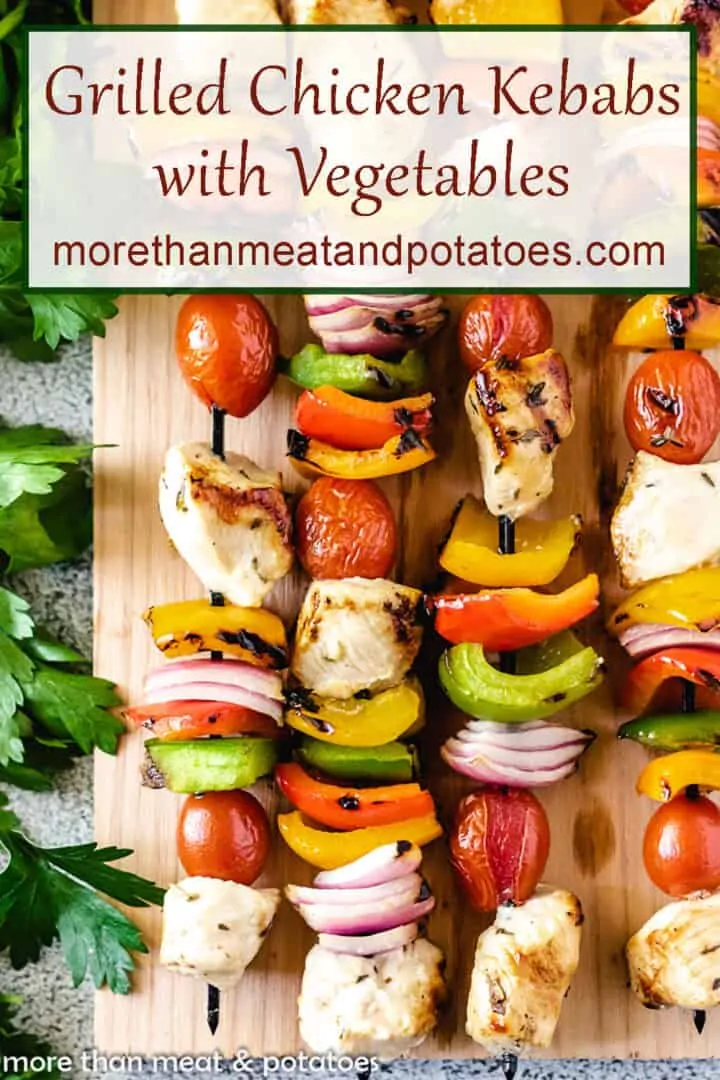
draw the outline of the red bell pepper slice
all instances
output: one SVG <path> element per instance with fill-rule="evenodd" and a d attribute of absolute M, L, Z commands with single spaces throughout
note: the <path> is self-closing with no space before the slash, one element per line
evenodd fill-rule
<path fill-rule="evenodd" d="M 668 680 L 681 678 L 691 682 L 703 690 L 715 693 L 720 691 L 720 654 L 716 650 L 698 648 L 676 648 L 662 651 L 644 659 L 631 670 L 625 682 L 621 696 L 621 704 L 635 716 L 644 712 L 652 702 L 656 692 Z"/>
<path fill-rule="evenodd" d="M 544 594 L 525 588 L 485 589 L 473 594 L 445 595 L 430 598 L 427 605 L 435 611 L 435 629 L 444 638 L 454 644 L 466 642 L 482 644 L 487 651 L 510 651 L 538 643 L 573 625 L 598 608 L 599 583 L 597 575 L 589 573 L 586 577 L 558 594 Z"/>
<path fill-rule="evenodd" d="M 274 775 L 281 791 L 295 807 L 314 821 L 334 829 L 345 830 L 393 824 L 400 821 L 432 815 L 435 810 L 432 795 L 415 783 L 369 788 L 354 788 L 325 783 L 314 779 L 298 763 L 277 765 Z"/>
<path fill-rule="evenodd" d="M 228 703 L 181 700 L 158 704 L 130 707 L 125 710 L 125 716 L 137 726 L 148 728 L 153 737 L 166 741 L 185 740 L 213 736 L 255 735 L 268 738 L 279 738 L 283 731 L 272 718 L 247 708 Z"/>
<path fill-rule="evenodd" d="M 296 426 L 303 434 L 324 442 L 338 449 L 351 450 L 378 449 L 411 427 L 422 434 L 429 430 L 432 420 L 431 407 L 435 398 L 430 394 L 388 402 L 380 402 L 364 400 L 331 386 L 325 386 L 303 392 L 296 405 Z"/>

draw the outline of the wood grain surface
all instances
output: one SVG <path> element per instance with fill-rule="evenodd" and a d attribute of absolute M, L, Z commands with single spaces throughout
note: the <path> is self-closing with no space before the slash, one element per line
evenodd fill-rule
<path fill-rule="evenodd" d="M 634 794 L 635 779 L 646 755 L 638 746 L 619 746 L 614 737 L 619 718 L 613 707 L 613 692 L 626 666 L 618 648 L 606 639 L 599 616 L 582 627 L 581 635 L 608 658 L 611 677 L 595 695 L 570 711 L 567 720 L 600 733 L 576 777 L 540 794 L 551 820 L 553 841 L 546 879 L 578 892 L 586 914 L 580 969 L 567 1000 L 550 1057 L 708 1057 L 720 1053 L 720 1017 L 710 1016 L 703 1036 L 697 1036 L 688 1013 L 643 1011 L 628 990 L 623 950 L 626 939 L 663 901 L 643 872 L 640 855 L 642 831 L 652 807 Z M 121 313 L 95 347 L 95 440 L 114 447 L 97 451 L 95 465 L 95 658 L 97 671 L 116 681 L 128 701 L 138 700 L 145 671 L 160 661 L 140 616 L 146 605 L 202 596 L 202 587 L 170 548 L 157 512 L 156 489 L 165 449 L 174 442 L 209 438 L 209 416 L 180 380 L 173 354 L 174 321 L 180 300 L 138 295 L 122 300 Z M 100 992 L 96 1012 L 97 1045 L 102 1052 L 156 1054 L 248 1050 L 255 1054 L 292 1053 L 299 1049 L 295 1000 L 305 957 L 315 938 L 287 904 L 283 904 L 268 940 L 238 989 L 223 995 L 221 1026 L 213 1038 L 205 1024 L 205 985 L 163 971 L 155 960 L 160 930 L 159 910 L 134 913 L 153 951 L 140 961 L 133 994 L 124 999 Z M 559 583 L 565 585 L 592 569 L 601 573 L 609 599 L 618 597 L 607 520 L 629 455 L 621 419 L 626 376 L 637 361 L 607 348 L 622 302 L 574 296 L 549 297 L 555 323 L 555 344 L 566 356 L 573 376 L 577 421 L 574 433 L 558 454 L 555 491 L 543 510 L 549 517 L 581 511 L 586 521 L 584 541 Z M 458 497 L 481 490 L 477 461 L 462 404 L 465 381 L 454 349 L 454 325 L 463 297 L 450 299 L 454 323 L 432 343 L 430 369 L 439 420 L 435 438 L 440 460 L 415 474 L 382 483 L 398 514 L 403 544 L 395 576 L 416 586 L 430 581 L 435 573 L 436 549 Z M 127 737 L 117 758 L 97 755 L 94 814 L 98 841 L 135 849 L 127 867 L 167 885 L 181 876 L 173 838 L 180 797 L 140 787 L 141 735 Z M 465 1004 L 475 940 L 487 921 L 470 911 L 452 880 L 443 840 L 430 847 L 423 865 L 438 900 L 429 935 L 447 954 L 451 999 L 436 1036 L 417 1051 L 419 1057 L 480 1057 L 483 1052 L 464 1035 Z M 227 446 L 282 470 L 287 491 L 296 493 L 303 485 L 282 455 L 296 390 L 281 379 L 264 405 L 248 419 L 227 421 Z M 420 665 L 429 696 L 429 719 L 422 746 L 427 780 L 446 825 L 460 796 L 473 787 L 441 764 L 436 748 L 461 722 L 433 685 L 437 645 L 428 641 Z M 171 0 L 97 0 L 97 22 L 171 22 Z M 279 327 L 283 352 L 298 348 L 310 337 L 299 297 L 269 297 L 268 306 Z M 263 884 L 309 881 L 312 873 L 276 838 Z M 297 574 L 276 589 L 270 605 L 291 621 L 306 583 Z M 598 20 L 600 3 L 578 0 L 569 13 L 577 22 Z M 272 815 L 278 801 L 268 781 L 256 791 Z"/>

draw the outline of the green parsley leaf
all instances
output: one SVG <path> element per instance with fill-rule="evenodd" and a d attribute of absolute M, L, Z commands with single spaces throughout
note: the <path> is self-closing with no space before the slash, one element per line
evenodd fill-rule
<path fill-rule="evenodd" d="M 49 1059 L 53 1056 L 49 1044 L 30 1033 L 22 1032 L 15 1025 L 16 1007 L 22 1003 L 22 998 L 13 995 L 0 994 L 0 1058 L 0 1080 L 36 1080 L 38 1074 L 26 1070 L 18 1071 L 18 1067 L 9 1063 L 36 1058 Z M 56 1067 L 43 1071 L 44 1080 L 57 1080 L 60 1075 Z"/>
<path fill-rule="evenodd" d="M 44 339 L 52 349 L 56 348 L 62 339 L 74 341 L 83 333 L 90 332 L 99 336 L 105 336 L 105 320 L 112 318 L 118 313 L 118 308 L 110 297 L 100 294 L 33 294 L 26 297 L 34 317 L 34 331 L 33 336 L 35 340 Z"/>
<path fill-rule="evenodd" d="M 34 624 L 29 612 L 29 605 L 24 599 L 7 589 L 0 587 L 0 629 L 4 631 L 6 635 L 16 640 L 32 638 L 34 628 Z"/>
<path fill-rule="evenodd" d="M 0 795 L 0 844 L 11 858 L 0 876 L 0 952 L 7 951 L 14 967 L 19 968 L 38 958 L 43 948 L 59 938 L 74 985 L 78 986 L 89 973 L 96 987 L 108 986 L 115 993 L 126 994 L 130 988 L 129 973 L 133 966 L 132 953 L 147 951 L 139 931 L 127 916 L 105 901 L 96 889 L 126 905 L 140 907 L 162 902 L 164 890 L 145 879 L 107 864 L 132 852 L 114 848 L 98 849 L 95 843 L 62 848 L 42 848 L 34 845 L 19 832 L 17 820 L 3 809 L 7 799 Z"/>
<path fill-rule="evenodd" d="M 25 705 L 32 718 L 38 721 L 51 733 L 60 737 L 69 735 L 86 755 L 96 746 L 107 753 L 115 753 L 119 737 L 125 730 L 123 723 L 107 710 L 119 706 L 121 702 L 112 683 L 90 675 L 70 673 L 53 667 L 40 665 L 30 680 L 22 684 Z"/>
<path fill-rule="evenodd" d="M 17 435 L 6 437 L 6 430 L 0 429 L 0 509 L 7 507 L 24 494 L 49 495 L 57 483 L 68 475 L 65 465 L 77 463 L 89 457 L 92 452 L 92 445 L 46 445 L 18 444 Z"/>

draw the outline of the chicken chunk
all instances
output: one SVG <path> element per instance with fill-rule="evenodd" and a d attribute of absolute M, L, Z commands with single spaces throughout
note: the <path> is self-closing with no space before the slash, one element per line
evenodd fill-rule
<path fill-rule="evenodd" d="M 720 462 L 679 466 L 641 450 L 629 466 L 621 497 L 612 518 L 611 529 L 612 541 L 624 586 L 633 588 L 649 581 L 696 567 L 717 564 L 720 560 Z"/>
<path fill-rule="evenodd" d="M 502 906 L 497 910 L 495 923 L 478 938 L 468 1003 L 466 1030 L 472 1039 L 493 1053 L 520 1053 L 525 1049 L 546 1047 L 551 1044 L 560 1015 L 562 1004 L 578 965 L 583 915 L 579 900 L 572 892 L 541 886 L 526 903 L 516 907 Z"/>
<path fill-rule="evenodd" d="M 668 904 L 655 913 L 628 942 L 626 950 L 632 989 L 646 1008 L 674 1006 L 696 1010 L 706 1009 L 720 1005 L 720 979 L 718 975 L 718 958 L 720 947 L 720 892 L 703 898 L 682 900 Z"/>
<path fill-rule="evenodd" d="M 208 590 L 222 594 L 232 603 L 247 607 L 260 606 L 276 582 L 290 571 L 293 561 L 290 514 L 281 489 L 279 475 L 263 471 L 248 458 L 228 452 L 223 460 L 214 455 L 209 446 L 201 443 L 188 443 L 169 448 L 159 486 L 159 503 L 162 520 L 174 546 Z"/>
<path fill-rule="evenodd" d="M 553 465 L 555 453 L 562 440 L 570 434 L 574 425 L 570 378 L 565 364 L 559 353 L 548 350 L 538 355 L 518 360 L 501 358 L 488 362 L 471 377 L 465 397 L 465 407 L 477 444 L 483 481 L 485 501 L 491 513 L 516 518 L 529 514 L 550 495 L 553 487 Z"/>
<path fill-rule="evenodd" d="M 277 25 L 282 23 L 275 0 L 174 0 L 179 24 L 201 25 L 226 24 L 264 24 Z"/>
<path fill-rule="evenodd" d="M 396 24 L 401 21 L 401 17 L 388 0 L 284 0 L 284 14 L 287 21 L 293 24 L 308 25 L 318 24 L 351 25 Z"/>
<path fill-rule="evenodd" d="M 347 699 L 362 690 L 377 691 L 389 688 L 401 682 L 414 661 L 421 643 L 420 605 L 422 594 L 418 590 L 383 579 L 348 578 L 343 580 L 315 581 L 308 590 L 298 618 L 291 670 L 302 684 L 322 696 Z"/>
<path fill-rule="evenodd" d="M 411 944 L 374 957 L 360 957 L 335 953 L 316 944 L 308 953 L 299 998 L 299 1021 L 301 1037 L 316 1054 L 331 1051 L 344 1054 L 375 1053 L 391 1059 L 419 1045 L 436 1026 L 438 1009 L 445 997 L 446 989 L 442 973 L 443 953 L 423 937 Z"/>
<path fill-rule="evenodd" d="M 694 25 L 697 29 L 698 52 L 700 56 L 720 61 L 720 5 L 717 0 L 654 0 L 645 10 L 625 20 L 625 23 L 633 25 L 675 25 L 679 24 Z"/>
<path fill-rule="evenodd" d="M 163 930 L 160 954 L 160 963 L 178 973 L 202 978 L 222 989 L 229 989 L 239 982 L 248 966 L 257 954 L 270 927 L 280 902 L 280 892 L 275 889 L 254 889 L 234 882 L 208 877 L 189 877 L 170 887 L 166 893 L 163 908 Z"/>

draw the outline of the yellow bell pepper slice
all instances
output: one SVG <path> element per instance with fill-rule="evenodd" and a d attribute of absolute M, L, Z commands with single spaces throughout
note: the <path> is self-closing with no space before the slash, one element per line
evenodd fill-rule
<path fill-rule="evenodd" d="M 424 720 L 425 706 L 422 685 L 412 676 L 401 684 L 366 699 L 356 698 L 341 700 L 322 698 L 304 691 L 290 691 L 287 696 L 289 706 L 284 715 L 285 723 L 290 727 L 317 740 L 352 747 L 371 747 L 385 744 L 418 729 Z"/>
<path fill-rule="evenodd" d="M 300 474 L 308 478 L 324 475 L 337 478 L 360 479 L 373 479 L 408 472 L 431 462 L 437 455 L 428 442 L 412 429 L 389 440 L 379 449 L 356 451 L 341 450 L 292 429 L 288 432 L 288 454 L 293 465 Z"/>
<path fill-rule="evenodd" d="M 697 111 L 699 116 L 704 116 L 720 126 L 720 78 L 700 62 L 698 66 L 697 79 Z"/>
<path fill-rule="evenodd" d="M 720 345 L 720 299 L 695 294 L 686 296 L 652 295 L 644 296 L 630 307 L 617 325 L 613 339 L 614 346 L 638 350 L 671 348 L 673 334 L 684 341 L 684 349 L 700 351 Z"/>
<path fill-rule="evenodd" d="M 582 524 L 581 516 L 575 515 L 553 521 L 543 521 L 523 518 L 516 522 L 515 544 L 517 552 L 511 556 L 498 553 L 497 520 L 473 496 L 467 495 L 464 499 L 449 536 L 441 552 L 439 561 L 442 568 L 451 574 L 466 581 L 489 587 L 546 585 L 553 581 L 563 570 L 578 540 Z"/>
<path fill-rule="evenodd" d="M 608 631 L 617 637 L 635 624 L 672 625 L 690 629 L 709 630 L 720 620 L 720 567 L 697 569 L 653 581 L 636 591 L 622 602 L 612 614 L 607 624 Z"/>
<path fill-rule="evenodd" d="M 325 831 L 307 823 L 299 811 L 277 816 L 278 828 L 281 836 L 294 853 L 311 865 L 326 870 L 334 869 L 349 863 L 383 845 L 405 840 L 423 847 L 442 835 L 442 828 L 433 814 L 388 825 L 369 827 L 349 831 L 333 832 Z"/>
<path fill-rule="evenodd" d="M 523 24 L 531 20 L 533 24 L 560 25 L 564 20 L 561 0 L 534 0 L 530 8 L 513 0 L 465 0 L 460 4 L 455 0 L 432 0 L 431 11 L 433 21 L 439 25 L 500 25 Z"/>
<path fill-rule="evenodd" d="M 710 750 L 684 750 L 678 752 L 658 757 L 650 761 L 641 772 L 637 782 L 637 792 L 659 802 L 666 802 L 680 794 L 688 787 L 692 785 L 708 789 L 720 789 L 720 754 Z"/>
<path fill-rule="evenodd" d="M 279 669 L 287 667 L 287 642 L 285 628 L 279 617 L 266 609 L 246 608 L 230 604 L 214 607 L 208 600 L 202 599 L 152 606 L 143 613 L 143 619 L 150 630 L 157 648 L 168 657 L 180 657 L 208 651 L 220 651 L 257 666 Z"/>

